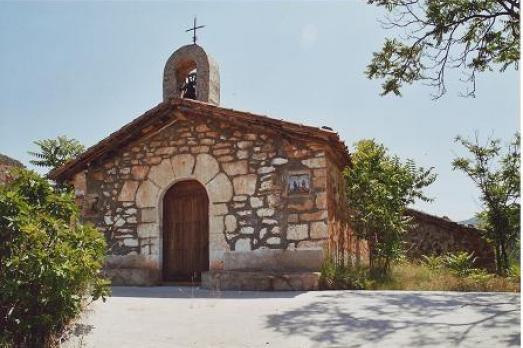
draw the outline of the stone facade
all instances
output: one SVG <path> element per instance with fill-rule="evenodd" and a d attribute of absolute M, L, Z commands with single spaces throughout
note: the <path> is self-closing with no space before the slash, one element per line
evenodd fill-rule
<path fill-rule="evenodd" d="M 181 47 L 167 61 L 164 72 L 163 89 L 163 102 L 89 149 L 76 159 L 51 172 L 50 177 L 59 181 L 69 181 L 74 185 L 83 218 L 105 233 L 109 247 L 106 270 L 114 283 L 133 284 L 150 284 L 162 281 L 163 251 L 163 197 L 175 183 L 192 180 L 204 186 L 208 200 L 208 233 L 209 271 L 201 277 L 208 287 L 231 288 L 259 288 L 258 283 L 272 289 L 315 289 L 318 283 L 318 271 L 324 258 L 324 250 L 342 250 L 350 242 L 348 226 L 342 211 L 345 206 L 342 171 L 349 161 L 348 149 L 332 130 L 301 125 L 254 114 L 219 107 L 220 90 L 218 65 L 200 46 L 194 44 Z M 195 100 L 180 98 L 190 76 L 195 78 Z"/>
<path fill-rule="evenodd" d="M 72 177 L 84 218 L 105 233 L 110 248 L 107 265 L 108 273 L 116 283 L 153 283 L 161 280 L 162 246 L 162 198 L 167 189 L 177 182 L 192 179 L 205 186 L 209 199 L 209 248 L 210 270 L 223 270 L 226 253 L 249 253 L 249 257 L 272 258 L 265 250 L 293 251 L 316 250 L 322 255 L 328 244 L 330 225 L 338 225 L 344 200 L 341 171 L 329 155 L 329 146 L 320 142 L 289 140 L 271 132 L 250 132 L 249 127 L 243 127 L 209 117 L 178 113 L 171 114 L 173 124 L 150 137 L 138 140 L 107 155 Z M 311 187 L 307 193 L 291 194 L 287 184 L 289 174 L 309 175 Z M 319 269 L 321 262 L 315 262 L 315 270 Z"/>
<path fill-rule="evenodd" d="M 477 259 L 476 266 L 484 267 L 488 269 L 494 269 L 494 251 L 481 237 L 481 231 L 471 226 L 462 225 L 444 218 L 431 215 L 411 209 L 406 213 L 414 218 L 414 227 L 406 234 L 407 250 L 407 255 L 413 258 L 419 258 L 423 255 L 443 255 L 448 252 L 455 252 L 462 251 L 473 252 Z"/>

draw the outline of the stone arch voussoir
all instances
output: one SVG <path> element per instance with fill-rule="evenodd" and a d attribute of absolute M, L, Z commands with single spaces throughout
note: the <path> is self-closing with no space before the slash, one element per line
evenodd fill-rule
<path fill-rule="evenodd" d="M 163 198 L 168 189 L 177 182 L 188 180 L 195 180 L 199 182 L 205 187 L 209 200 L 209 251 L 210 269 L 220 268 L 223 263 L 223 254 L 228 247 L 223 234 L 225 228 L 223 215 L 212 214 L 214 205 L 223 204 L 231 201 L 233 197 L 233 184 L 227 175 L 221 170 L 218 162 L 212 155 L 206 154 L 178 154 L 169 159 L 165 159 L 157 165 L 151 167 L 146 180 L 141 182 L 136 193 L 136 204 L 141 213 L 141 218 L 137 228 L 140 240 L 146 240 L 156 245 L 146 250 L 153 250 L 157 258 L 158 267 L 161 267 L 162 253 L 161 248 L 162 240 Z"/>

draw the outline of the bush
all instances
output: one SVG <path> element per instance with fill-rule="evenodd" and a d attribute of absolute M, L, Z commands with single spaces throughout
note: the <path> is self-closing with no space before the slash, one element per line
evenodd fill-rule
<path fill-rule="evenodd" d="M 443 258 L 440 256 L 436 256 L 432 255 L 428 256 L 426 255 L 422 255 L 423 262 L 427 268 L 428 268 L 433 272 L 434 272 L 440 269 L 443 265 Z"/>
<path fill-rule="evenodd" d="M 102 267 L 106 248 L 103 236 L 93 227 L 77 223 L 78 213 L 73 194 L 53 187 L 49 182 L 32 171 L 20 170 L 16 172 L 14 181 L 0 186 L 0 326 L 2 330 L 0 338 L 0 346 L 31 347 L 43 347 L 55 345 L 66 325 L 79 314 L 86 299 L 92 296 L 93 300 L 108 294 L 108 283 L 102 276 L 100 271 Z"/>
<path fill-rule="evenodd" d="M 459 277 L 466 277 L 477 270 L 473 267 L 477 258 L 472 255 L 475 253 L 468 253 L 464 251 L 462 251 L 455 253 L 448 253 L 444 259 L 444 263 L 446 268 Z"/>
<path fill-rule="evenodd" d="M 354 268 L 336 264 L 330 260 L 326 260 L 323 264 L 321 270 L 321 276 L 320 281 L 322 289 L 332 290 L 335 289 L 342 289 L 359 290 L 367 288 L 367 280 L 368 276 L 366 271 L 361 268 Z"/>
<path fill-rule="evenodd" d="M 492 279 L 494 279 L 494 275 L 490 274 L 486 271 L 482 269 L 475 269 L 474 271 L 470 272 L 468 276 L 465 278 L 469 278 L 472 282 L 483 284 L 483 283 L 487 283 Z"/>
<path fill-rule="evenodd" d="M 509 278 L 519 283 L 521 280 L 521 271 L 520 264 L 516 262 L 513 262 L 510 267 L 509 272 Z"/>

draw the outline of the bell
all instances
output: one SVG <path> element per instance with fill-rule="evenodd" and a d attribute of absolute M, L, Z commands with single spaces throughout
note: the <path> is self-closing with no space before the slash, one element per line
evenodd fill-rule
<path fill-rule="evenodd" d="M 182 87 L 182 97 L 184 98 L 197 100 L 196 91 L 196 73 L 191 73 L 187 76 L 185 84 Z"/>

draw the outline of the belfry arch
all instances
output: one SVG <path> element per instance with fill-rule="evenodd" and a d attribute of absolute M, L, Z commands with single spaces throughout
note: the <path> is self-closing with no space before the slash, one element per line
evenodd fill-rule
<path fill-rule="evenodd" d="M 182 47 L 175 51 L 168 60 L 165 66 L 163 84 L 163 98 L 165 102 L 171 98 L 182 97 L 182 92 L 188 76 L 191 72 L 196 71 L 196 98 L 192 98 L 194 99 L 216 105 L 219 105 L 220 99 L 220 81 L 218 65 L 214 61 L 202 48 L 196 44 L 191 44 Z"/>

